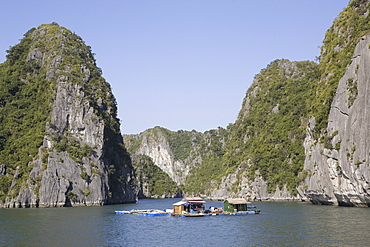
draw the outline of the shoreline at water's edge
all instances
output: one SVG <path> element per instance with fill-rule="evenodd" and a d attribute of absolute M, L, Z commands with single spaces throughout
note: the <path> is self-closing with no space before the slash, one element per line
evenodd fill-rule
<path fill-rule="evenodd" d="M 133 204 L 137 203 L 137 199 L 136 201 L 131 201 L 112 203 L 103 203 L 105 202 L 97 203 L 75 203 L 71 205 L 61 204 L 53 205 L 49 205 L 41 204 L 43 205 L 35 204 L 31 204 L 23 205 L 17 204 L 19 205 L 7 203 L 2 203 L 0 200 L 0 208 L 8 209 L 21 208 L 52 208 L 71 207 L 93 207 L 110 205 L 125 204 Z"/>

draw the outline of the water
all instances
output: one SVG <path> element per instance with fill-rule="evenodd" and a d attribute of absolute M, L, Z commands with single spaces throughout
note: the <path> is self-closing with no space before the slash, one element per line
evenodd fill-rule
<path fill-rule="evenodd" d="M 114 210 L 149 209 L 163 209 L 170 208 L 179 199 L 160 199 L 156 200 L 141 200 L 136 204 L 117 205 L 98 207 L 59 208 L 13 209 L 0 209 L 0 246 L 200 246 L 335 246 L 369 246 L 370 240 L 368 233 L 370 226 L 370 208 L 355 208 L 312 205 L 308 203 L 286 202 L 258 202 L 254 203 L 262 212 L 258 215 L 228 216 L 219 216 L 188 218 L 164 216 L 150 217 L 144 216 L 115 214 Z M 222 203 L 207 201 L 206 206 L 222 207 Z"/>

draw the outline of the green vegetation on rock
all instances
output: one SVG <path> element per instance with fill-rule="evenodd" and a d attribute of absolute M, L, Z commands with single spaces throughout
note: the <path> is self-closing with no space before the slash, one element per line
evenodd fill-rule
<path fill-rule="evenodd" d="M 197 138 L 198 132 L 194 131 L 190 132 L 181 130 L 174 132 L 166 130 L 165 132 L 164 132 L 168 140 L 169 144 L 170 147 L 174 155 L 175 160 L 183 160 L 188 157 L 189 154 L 193 147 L 193 142 L 196 142 Z"/>
<path fill-rule="evenodd" d="M 151 158 L 145 155 L 133 155 L 133 166 L 135 170 L 136 175 L 140 182 L 141 187 L 141 191 L 139 193 L 139 197 L 145 198 L 146 197 L 173 197 L 181 194 L 181 191 L 174 181 L 164 172 L 158 167 L 154 164 Z"/>
<path fill-rule="evenodd" d="M 314 96 L 312 92 L 312 85 L 319 78 L 318 67 L 314 62 L 302 61 L 304 62 L 290 62 L 286 60 L 279 60 L 273 62 L 256 77 L 253 85 L 247 93 L 250 107 L 247 113 L 242 111 L 233 129 L 233 136 L 231 144 L 231 150 L 240 150 L 231 154 L 230 159 L 236 156 L 249 157 L 251 165 L 248 170 L 248 176 L 252 178 L 255 176 L 257 171 L 268 183 L 268 192 L 274 192 L 277 185 L 281 188 L 285 185 L 290 192 L 295 194 L 295 189 L 301 181 L 299 181 L 298 174 L 303 171 L 303 165 L 305 157 L 303 145 L 308 117 L 309 108 Z M 244 157 L 244 160 L 237 160 L 240 162 L 249 162 Z"/>
<path fill-rule="evenodd" d="M 198 143 L 195 147 L 198 153 L 201 158 L 202 162 L 193 168 L 190 173 L 186 179 L 184 187 L 185 192 L 196 195 L 204 194 L 207 189 L 210 190 L 214 189 L 214 181 L 220 181 L 223 175 L 231 173 L 231 171 L 228 167 L 224 165 L 223 161 L 223 157 L 225 153 L 225 144 L 229 139 L 229 130 L 224 129 L 220 127 L 218 129 L 210 130 L 203 133 L 199 138 Z"/>
<path fill-rule="evenodd" d="M 334 21 L 333 24 L 326 33 L 321 49 L 321 53 L 319 57 L 320 78 L 315 85 L 315 98 L 311 105 L 311 110 L 310 112 L 315 118 L 316 123 L 315 128 L 315 138 L 317 139 L 324 133 L 327 126 L 328 117 L 331 103 L 335 94 L 339 81 L 343 76 L 347 67 L 351 61 L 355 46 L 362 37 L 370 33 L 370 15 L 368 14 L 370 10 L 370 4 L 368 1 L 356 0 L 352 0 L 349 4 L 339 15 Z M 349 102 L 350 104 L 354 102 Z"/>
<path fill-rule="evenodd" d="M 32 32 L 36 29 L 32 29 L 25 34 L 19 44 L 9 49 L 6 62 L 0 65 L 0 164 L 5 164 L 7 175 L 0 178 L 0 199 L 4 199 L 9 191 L 12 179 L 18 169 L 18 175 L 17 186 L 13 186 L 13 196 L 17 195 L 20 187 L 27 177 L 32 168 L 31 161 L 37 158 L 38 148 L 41 146 L 45 132 L 45 125 L 50 113 L 51 105 L 53 98 L 50 88 L 51 84 L 45 80 L 46 69 L 33 60 L 27 60 L 32 44 Z"/>

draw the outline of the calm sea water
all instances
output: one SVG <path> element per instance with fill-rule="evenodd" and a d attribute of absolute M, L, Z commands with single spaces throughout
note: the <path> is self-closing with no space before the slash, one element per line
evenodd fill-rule
<path fill-rule="evenodd" d="M 57 208 L 15 209 L 0 209 L 0 246 L 199 246 L 334 246 L 370 246 L 370 208 L 356 208 L 312 205 L 308 203 L 286 202 L 258 202 L 254 203 L 262 212 L 258 215 L 228 216 L 220 216 L 189 218 L 162 216 L 152 217 L 144 216 L 115 214 L 114 210 L 149 209 L 163 209 L 170 208 L 179 199 L 159 199 L 157 200 L 141 200 L 136 204 L 117 205 L 98 207 Z M 212 206 L 221 207 L 223 203 L 207 201 L 206 207 Z"/>

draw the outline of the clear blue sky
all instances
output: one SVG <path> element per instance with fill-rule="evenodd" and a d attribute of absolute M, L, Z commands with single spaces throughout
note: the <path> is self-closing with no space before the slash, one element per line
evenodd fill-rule
<path fill-rule="evenodd" d="M 254 76 L 274 60 L 284 58 L 294 61 L 315 60 L 326 31 L 331 25 L 334 19 L 348 4 L 348 0 L 267 0 L 263 1 L 247 0 L 135 0 L 109 0 L 56 1 L 38 0 L 5 0 L 1 2 L 0 29 L 0 62 L 5 61 L 6 49 L 18 43 L 26 31 L 41 24 L 55 22 L 73 31 L 92 47 L 98 65 L 103 71 L 103 76 L 111 85 L 118 104 L 119 117 L 122 121 L 121 129 L 124 134 L 138 133 L 155 126 L 161 126 L 174 131 L 181 129 L 203 131 L 226 126 L 235 121 L 247 89 L 252 83 Z"/>

